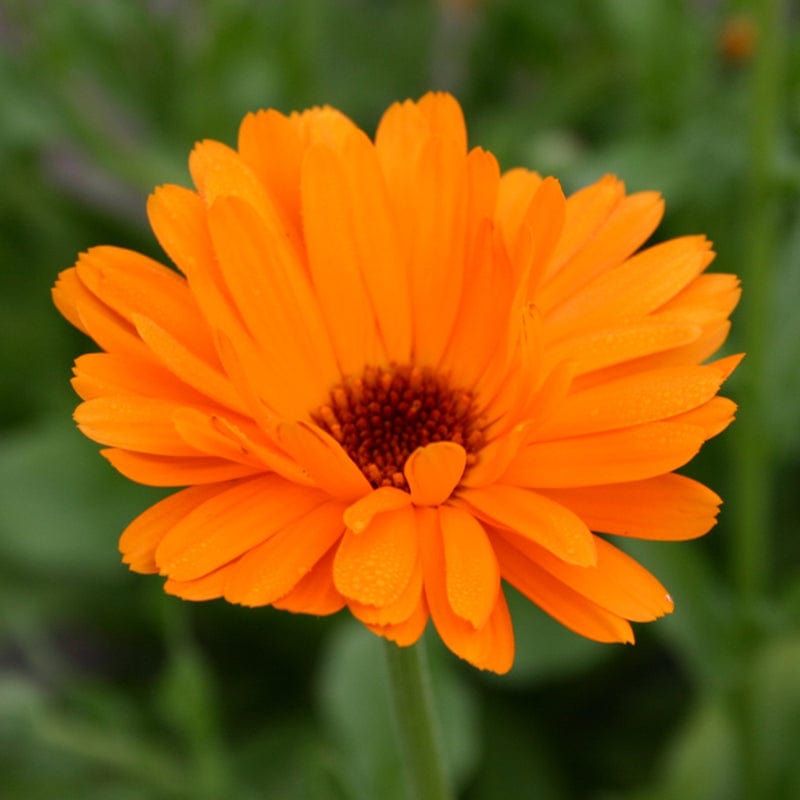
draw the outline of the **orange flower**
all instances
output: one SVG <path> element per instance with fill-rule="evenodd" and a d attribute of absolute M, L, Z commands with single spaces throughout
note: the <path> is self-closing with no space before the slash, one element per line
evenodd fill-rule
<path fill-rule="evenodd" d="M 212 140 L 198 144 L 189 160 L 196 191 L 170 185 L 157 188 L 147 205 L 154 234 L 182 275 L 138 253 L 113 247 L 94 247 L 59 277 L 54 302 L 67 319 L 94 339 L 103 351 L 77 358 L 73 384 L 83 400 L 74 417 L 85 435 L 109 447 L 102 454 L 125 476 L 148 485 L 185 487 L 142 513 L 123 533 L 119 547 L 132 570 L 166 576 L 165 591 L 190 600 L 222 599 L 325 616 L 345 606 L 373 632 L 407 646 L 418 639 L 430 618 L 449 649 L 478 667 L 502 673 L 512 667 L 514 644 L 503 580 L 572 630 L 597 641 L 633 641 L 630 621 L 648 621 L 672 610 L 672 601 L 659 581 L 597 533 L 676 541 L 701 536 L 714 525 L 720 499 L 702 484 L 673 473 L 730 422 L 736 406 L 715 394 L 739 357 L 702 364 L 724 341 L 739 292 L 734 275 L 702 274 L 714 256 L 703 236 L 677 238 L 634 254 L 658 225 L 664 206 L 655 192 L 626 195 L 623 183 L 609 176 L 565 199 L 558 181 L 519 168 L 502 174 L 493 155 L 478 148 L 468 151 L 461 109 L 449 94 L 432 94 L 388 109 L 372 142 L 343 115 L 328 107 L 285 116 L 271 109 L 246 116 L 236 151 Z"/>

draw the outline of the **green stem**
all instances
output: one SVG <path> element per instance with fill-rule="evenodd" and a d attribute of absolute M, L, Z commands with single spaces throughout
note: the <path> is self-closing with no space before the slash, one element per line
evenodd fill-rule
<path fill-rule="evenodd" d="M 432 696 L 426 654 L 421 641 L 410 647 L 399 647 L 387 640 L 385 649 L 396 716 L 410 791 L 409 796 L 419 800 L 449 800 L 452 796 L 447 777 Z"/>
<path fill-rule="evenodd" d="M 743 213 L 747 238 L 744 244 L 741 271 L 743 290 L 740 320 L 744 336 L 748 382 L 742 393 L 736 441 L 736 513 L 733 517 L 735 541 L 733 551 L 733 573 L 736 587 L 749 614 L 753 613 L 768 585 L 770 549 L 768 540 L 771 485 L 769 443 L 762 427 L 768 418 L 768 398 L 766 366 L 769 306 L 772 295 L 775 253 L 776 203 L 775 155 L 777 151 L 781 111 L 781 77 L 784 6 L 782 0 L 757 0 L 752 4 L 758 25 L 758 49 L 753 73 L 750 97 L 749 164 Z"/>
<path fill-rule="evenodd" d="M 741 797 L 761 797 L 764 791 L 763 763 L 758 753 L 764 750 L 758 733 L 754 664 L 760 641 L 759 608 L 769 588 L 771 548 L 769 539 L 772 485 L 770 443 L 762 427 L 769 416 L 767 361 L 769 309 L 773 291 L 777 217 L 776 164 L 782 109 L 782 65 L 786 7 L 783 0 L 753 0 L 751 5 L 758 28 L 757 54 L 751 79 L 748 158 L 749 164 L 742 218 L 746 232 L 741 270 L 743 293 L 740 321 L 744 335 L 748 381 L 742 393 L 735 452 L 736 482 L 732 573 L 738 595 L 741 600 L 744 624 L 739 680 L 731 700 L 738 725 L 742 785 Z"/>

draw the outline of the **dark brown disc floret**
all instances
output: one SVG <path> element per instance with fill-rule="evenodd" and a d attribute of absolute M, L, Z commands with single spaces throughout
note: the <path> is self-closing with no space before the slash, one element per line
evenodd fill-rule
<path fill-rule="evenodd" d="M 475 462 L 479 451 L 484 443 L 484 422 L 478 414 L 473 393 L 452 388 L 447 380 L 429 368 L 407 365 L 367 368 L 360 377 L 349 377 L 331 390 L 328 403 L 319 407 L 312 415 L 313 420 L 337 440 L 375 488 L 389 486 L 408 489 L 403 468 L 408 457 L 418 448 L 434 442 L 449 441 L 463 446 L 467 454 L 467 467 Z"/>

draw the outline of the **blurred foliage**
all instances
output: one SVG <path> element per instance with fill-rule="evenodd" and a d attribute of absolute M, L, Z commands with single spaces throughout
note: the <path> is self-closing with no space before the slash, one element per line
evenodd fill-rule
<path fill-rule="evenodd" d="M 194 141 L 207 136 L 233 142 L 245 111 L 272 106 L 287 110 L 325 102 L 341 108 L 370 131 L 389 102 L 436 88 L 453 90 L 463 102 L 472 141 L 496 152 L 504 167 L 522 164 L 559 176 L 569 191 L 612 171 L 634 189 L 659 188 L 668 202 L 660 237 L 704 231 L 717 243 L 719 269 L 741 272 L 748 247 L 754 106 L 753 75 L 760 48 L 778 46 L 758 38 L 755 3 L 714 0 L 566 0 L 544 4 L 521 0 L 309 0 L 250 2 L 241 0 L 0 0 L 0 165 L 5 190 L 0 194 L 0 342 L 0 785 L 7 800 L 175 798 L 388 798 L 403 798 L 380 642 L 343 616 L 328 621 L 213 604 L 190 605 L 162 595 L 157 580 L 132 577 L 118 564 L 115 535 L 160 493 L 120 480 L 70 424 L 69 362 L 88 345 L 58 317 L 48 301 L 51 283 L 82 249 L 104 241 L 159 254 L 144 217 L 145 197 L 156 183 L 187 182 L 186 157 Z M 680 546 L 633 542 L 630 549 L 665 581 L 678 603 L 674 616 L 640 630 L 637 648 L 604 647 L 578 639 L 512 595 L 519 654 L 513 672 L 500 679 L 463 666 L 429 636 L 448 761 L 464 799 L 507 797 L 690 800 L 800 797 L 796 744 L 800 737 L 800 546 L 798 542 L 800 454 L 800 43 L 797 10 L 786 7 L 780 28 L 785 56 L 773 81 L 780 109 L 767 184 L 772 218 L 761 419 L 773 497 L 764 531 L 768 581 L 754 602 L 745 603 L 731 570 L 731 526 L 737 514 L 734 474 L 746 452 L 732 448 L 736 428 L 708 447 L 691 471 L 728 498 L 720 525 L 709 538 Z M 730 383 L 733 395 L 748 392 L 747 362 Z M 741 349 L 749 333 L 739 325 L 729 349 Z"/>

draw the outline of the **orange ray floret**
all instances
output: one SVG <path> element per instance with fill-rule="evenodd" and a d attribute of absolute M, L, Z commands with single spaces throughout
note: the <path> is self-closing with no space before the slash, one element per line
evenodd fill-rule
<path fill-rule="evenodd" d="M 189 158 L 195 189 L 159 186 L 148 201 L 149 223 L 174 268 L 115 246 L 92 248 L 58 278 L 52 298 L 65 319 L 94 339 L 101 351 L 77 358 L 73 385 L 82 399 L 75 421 L 115 468 L 134 481 L 177 489 L 131 522 L 119 540 L 124 562 L 137 572 L 161 573 L 168 593 L 190 600 L 214 600 L 327 616 L 344 608 L 374 633 L 406 647 L 417 641 L 430 621 L 453 653 L 481 668 L 503 673 L 512 667 L 515 641 L 504 589 L 509 584 L 576 633 L 602 642 L 633 642 L 632 626 L 672 612 L 672 600 L 657 579 L 600 535 L 676 540 L 700 537 L 715 524 L 721 500 L 707 487 L 675 473 L 732 420 L 736 405 L 716 394 L 741 357 L 706 362 L 724 342 L 739 294 L 736 276 L 704 273 L 715 255 L 704 236 L 686 236 L 641 250 L 661 219 L 665 205 L 655 191 L 628 195 L 621 180 L 609 175 L 567 198 L 556 179 L 518 168 L 502 174 L 492 153 L 469 146 L 459 103 L 447 94 L 432 93 L 388 108 L 373 140 L 331 107 L 284 115 L 272 109 L 248 115 L 241 124 L 237 150 L 212 140 L 199 143 Z"/>

